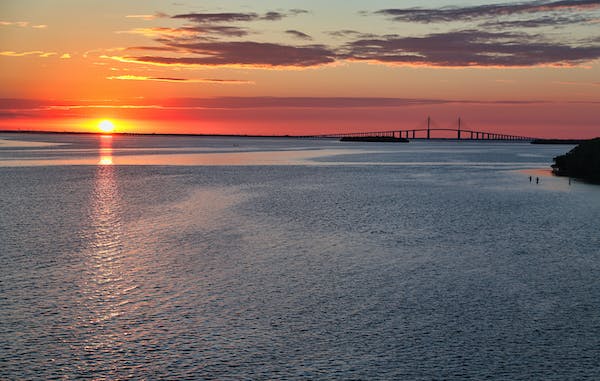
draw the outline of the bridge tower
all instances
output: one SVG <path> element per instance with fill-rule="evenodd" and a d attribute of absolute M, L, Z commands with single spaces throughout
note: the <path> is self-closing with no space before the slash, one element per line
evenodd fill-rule
<path fill-rule="evenodd" d="M 430 116 L 428 116 L 427 121 L 427 138 L 429 141 L 430 137 L 430 128 L 431 120 Z"/>

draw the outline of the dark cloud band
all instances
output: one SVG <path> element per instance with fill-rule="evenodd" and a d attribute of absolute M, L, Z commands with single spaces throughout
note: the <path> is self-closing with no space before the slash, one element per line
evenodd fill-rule
<path fill-rule="evenodd" d="M 509 4 L 495 4 L 466 7 L 449 7 L 434 9 L 415 8 L 399 9 L 382 9 L 374 13 L 391 17 L 395 21 L 409 22 L 428 23 L 460 21 L 471 20 L 483 18 L 532 13 L 558 11 L 579 11 L 600 8 L 600 1 L 596 0 L 566 0 L 553 2 L 543 1 L 533 1 Z"/>
<path fill-rule="evenodd" d="M 411 65 L 423 65 L 439 67 L 504 67 L 569 66 L 600 59 L 600 45 L 591 34 L 585 41 L 567 34 L 550 38 L 539 32 L 524 33 L 523 29 L 587 23 L 594 14 L 590 9 L 600 9 L 600 0 L 572 0 L 550 1 L 532 0 L 518 3 L 507 3 L 460 7 L 393 9 L 386 9 L 375 12 L 399 21 L 430 23 L 435 22 L 461 21 L 465 23 L 475 20 L 470 27 L 418 36 L 378 35 L 350 30 L 343 30 L 328 33 L 339 41 L 337 46 L 288 44 L 274 42 L 232 41 L 258 32 L 235 25 L 222 24 L 264 20 L 275 21 L 290 16 L 306 13 L 302 10 L 260 13 L 192 13 L 180 14 L 172 17 L 192 22 L 178 28 L 154 28 L 139 30 L 155 40 L 160 46 L 134 48 L 162 53 L 130 57 L 110 57 L 131 62 L 162 65 L 285 67 L 314 67 L 341 61 L 365 61 L 386 64 Z M 314 40 L 310 34 L 294 29 L 288 29 L 281 32 L 300 40 Z"/>
<path fill-rule="evenodd" d="M 215 66 L 234 65 L 270 67 L 287 66 L 305 67 L 316 66 L 335 62 L 335 53 L 322 45 L 294 46 L 271 43 L 264 43 L 245 41 L 243 42 L 209 42 L 187 43 L 168 43 L 175 50 L 195 54 L 195 57 L 160 57 L 152 56 L 136 57 L 132 59 L 138 62 L 151 63 L 166 65 L 198 65 Z"/>
<path fill-rule="evenodd" d="M 300 9 L 293 9 L 288 12 L 269 11 L 262 15 L 253 12 L 245 13 L 236 12 L 224 13 L 192 13 L 180 14 L 172 16 L 173 19 L 184 19 L 201 24 L 215 23 L 234 22 L 246 22 L 263 20 L 270 21 L 278 21 L 289 16 L 294 16 L 306 13 L 308 13 L 308 11 Z"/>
<path fill-rule="evenodd" d="M 374 39 L 361 39 L 350 43 L 347 47 L 346 58 L 354 60 L 361 60 L 401 64 L 418 64 L 447 67 L 500 66 L 507 67 L 535 66 L 544 65 L 568 65 L 600 58 L 600 46 L 574 46 L 563 44 L 531 40 L 529 35 L 504 32 L 485 32 L 474 30 L 463 31 L 434 34 L 422 37 L 410 37 L 404 38 L 394 37 Z"/>

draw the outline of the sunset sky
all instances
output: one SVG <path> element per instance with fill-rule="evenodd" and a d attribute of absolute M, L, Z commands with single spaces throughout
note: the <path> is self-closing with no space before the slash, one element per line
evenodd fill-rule
<path fill-rule="evenodd" d="M 0 130 L 97 131 L 99 120 L 111 119 L 119 132 L 170 133 L 298 134 L 421 128 L 429 114 L 439 127 L 452 127 L 460 115 L 471 129 L 545 137 L 600 137 L 600 0 L 494 2 L 468 1 L 306 0 L 254 1 L 128 0 L 3 0 L 0 4 Z"/>

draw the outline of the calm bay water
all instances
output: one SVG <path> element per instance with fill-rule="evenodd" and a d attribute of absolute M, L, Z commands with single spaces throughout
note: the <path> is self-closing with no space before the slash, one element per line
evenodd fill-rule
<path fill-rule="evenodd" d="M 548 170 L 552 157 L 570 150 L 571 146 L 540 146 L 512 143 L 424 142 L 396 145 L 286 139 L 142 137 L 0 134 L 0 379 L 355 379 L 592 380 L 600 378 L 600 187 L 550 176 Z M 529 183 L 529 176 L 540 177 L 540 184 Z"/>

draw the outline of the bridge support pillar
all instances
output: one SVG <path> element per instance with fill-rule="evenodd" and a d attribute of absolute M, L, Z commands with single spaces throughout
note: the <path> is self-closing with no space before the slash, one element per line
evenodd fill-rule
<path fill-rule="evenodd" d="M 429 116 L 427 119 L 427 138 L 429 141 L 430 137 L 430 131 L 431 119 Z"/>

